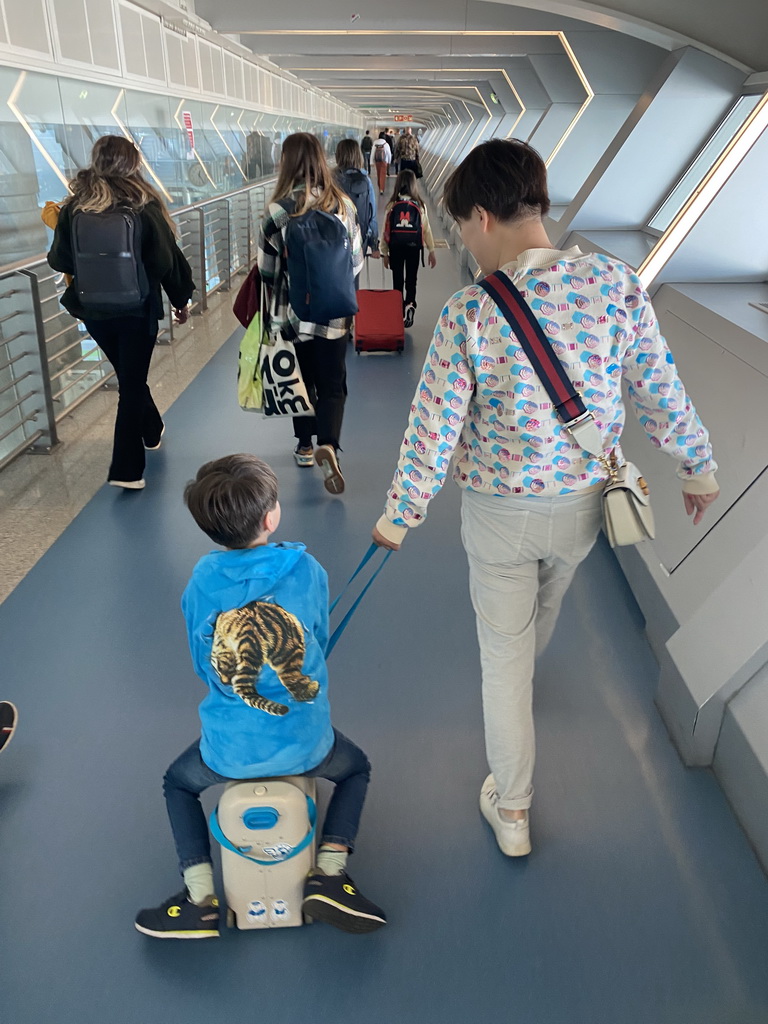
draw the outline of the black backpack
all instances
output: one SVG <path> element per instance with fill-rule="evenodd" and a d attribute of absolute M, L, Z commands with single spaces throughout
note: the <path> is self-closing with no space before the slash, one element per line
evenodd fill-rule
<path fill-rule="evenodd" d="M 131 209 L 121 208 L 98 213 L 75 210 L 72 217 L 72 250 L 74 266 L 74 284 L 79 302 L 86 313 L 95 312 L 117 316 L 141 312 L 150 294 L 149 284 L 141 256 L 142 236 L 140 215 Z"/>
<path fill-rule="evenodd" d="M 326 326 L 330 321 L 349 317 L 358 311 L 352 260 L 352 247 L 346 227 L 336 215 L 311 208 L 299 216 L 290 216 L 285 235 L 286 265 L 290 306 L 301 321 Z M 295 208 L 294 200 L 286 200 L 279 203 L 290 215 Z"/>
<path fill-rule="evenodd" d="M 398 199 L 393 205 L 389 213 L 386 224 L 386 239 L 389 245 L 416 247 L 423 249 L 423 234 L 421 208 L 414 199 Z"/>
<path fill-rule="evenodd" d="M 363 242 L 368 238 L 372 214 L 370 196 L 369 177 L 360 170 L 356 170 L 349 173 L 345 172 L 339 175 L 337 179 L 338 184 L 354 202 Z"/>

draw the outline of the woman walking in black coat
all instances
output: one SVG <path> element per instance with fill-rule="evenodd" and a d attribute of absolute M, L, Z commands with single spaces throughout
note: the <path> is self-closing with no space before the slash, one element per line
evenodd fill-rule
<path fill-rule="evenodd" d="M 48 261 L 52 269 L 75 276 L 60 300 L 69 313 L 81 321 L 115 368 L 119 390 L 112 459 L 108 474 L 108 484 L 129 489 L 144 488 L 145 450 L 159 449 L 164 425 L 146 382 L 158 331 L 158 322 L 164 315 L 161 287 L 172 303 L 176 323 L 185 323 L 188 317 L 187 307 L 195 287 L 189 265 L 177 244 L 175 226 L 158 192 L 145 180 L 141 172 L 141 153 L 131 141 L 121 136 L 104 136 L 94 144 L 89 167 L 80 171 L 70 185 L 71 194 L 62 205 Z M 110 213 L 128 210 L 139 217 L 140 253 L 136 252 L 139 280 L 146 280 L 147 297 L 135 304 L 106 311 L 88 306 L 78 287 L 73 235 L 73 219 L 80 212 L 91 214 Z"/>

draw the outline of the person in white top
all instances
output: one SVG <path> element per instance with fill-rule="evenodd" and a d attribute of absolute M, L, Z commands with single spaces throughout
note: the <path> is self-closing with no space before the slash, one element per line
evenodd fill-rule
<path fill-rule="evenodd" d="M 391 148 L 386 138 L 386 132 L 382 131 L 377 139 L 373 142 L 372 157 L 372 161 L 376 169 L 379 190 L 379 194 L 383 195 L 386 183 L 388 168 L 392 158 Z"/>
<path fill-rule="evenodd" d="M 424 521 L 429 501 L 441 489 L 453 461 L 453 478 L 462 489 L 462 540 L 469 559 L 470 585 L 480 647 L 486 751 L 491 772 L 481 789 L 480 806 L 504 854 L 518 856 L 530 853 L 529 810 L 533 796 L 534 739 L 532 689 L 534 662 L 552 635 L 562 600 L 576 569 L 592 548 L 601 526 L 601 497 L 607 476 L 600 461 L 581 448 L 556 415 L 547 392 L 494 299 L 478 284 L 463 288 L 448 301 L 437 324 L 411 408 L 411 413 L 384 512 L 372 532 L 375 543 L 397 551 L 408 531 Z M 580 392 L 600 431 L 604 450 L 614 450 L 621 463 L 620 437 L 626 416 L 620 387 L 624 378 L 634 409 L 651 442 L 677 462 L 686 512 L 696 526 L 719 493 L 709 436 L 685 390 L 641 282 L 631 269 L 601 254 L 554 250 L 541 221 L 549 208 L 545 165 L 534 149 L 517 140 L 493 140 L 474 149 L 448 179 L 444 191 L 444 206 L 458 223 L 463 243 L 476 258 L 485 276 L 503 269 L 532 309 L 575 389 Z"/>

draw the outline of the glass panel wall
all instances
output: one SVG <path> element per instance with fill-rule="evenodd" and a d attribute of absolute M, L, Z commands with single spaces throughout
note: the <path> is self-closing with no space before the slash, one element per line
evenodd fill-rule
<path fill-rule="evenodd" d="M 306 118 L 255 111 L 231 105 L 210 103 L 45 74 L 0 66 L 0 266 L 45 252 L 51 236 L 38 217 L 47 200 L 59 201 L 66 196 L 66 184 L 88 161 L 93 142 L 104 134 L 127 134 L 138 143 L 146 164 L 147 175 L 163 193 L 170 207 L 175 209 L 234 190 L 275 173 L 284 139 L 294 131 L 308 131 L 316 134 L 331 157 L 339 140 L 363 135 L 361 129 L 321 123 Z"/>

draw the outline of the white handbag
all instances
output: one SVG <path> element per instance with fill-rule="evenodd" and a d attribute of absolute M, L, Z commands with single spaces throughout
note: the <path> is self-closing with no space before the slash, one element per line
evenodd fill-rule
<path fill-rule="evenodd" d="M 611 453 L 611 458 L 601 459 L 610 474 L 602 496 L 603 528 L 611 547 L 634 545 L 645 539 L 653 539 L 655 535 L 654 517 L 650 503 L 648 486 L 637 467 L 628 461 L 619 467 L 615 453 Z"/>

